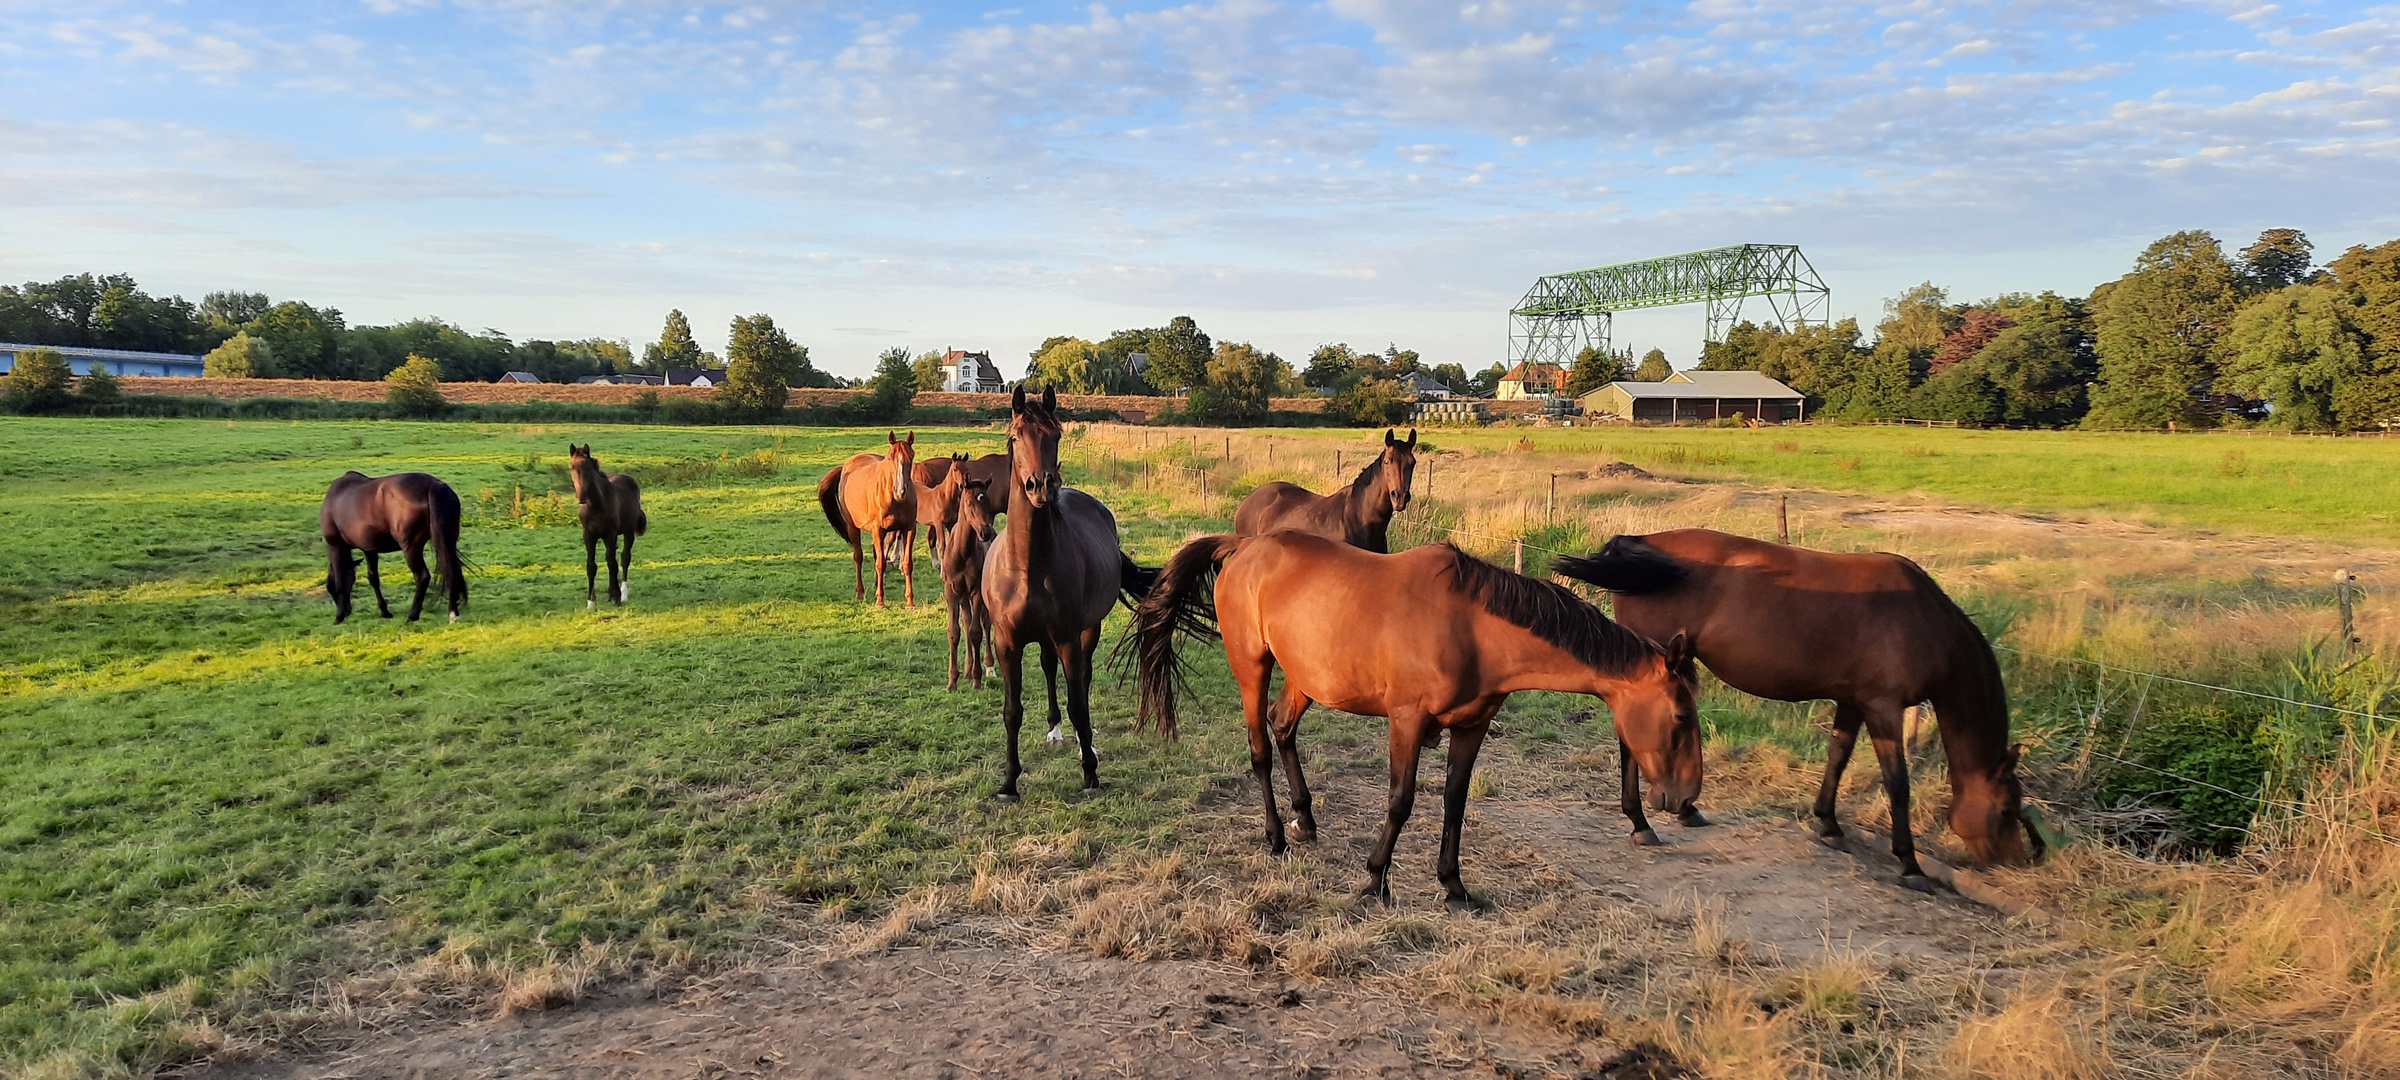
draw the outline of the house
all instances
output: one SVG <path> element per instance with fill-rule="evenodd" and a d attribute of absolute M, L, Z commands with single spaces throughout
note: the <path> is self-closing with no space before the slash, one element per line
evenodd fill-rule
<path fill-rule="evenodd" d="M 726 378 L 725 370 L 685 367 L 668 368 L 664 384 L 672 386 L 692 386 L 698 388 L 711 388 L 722 384 Z"/>
<path fill-rule="evenodd" d="M 986 352 L 971 352 L 948 348 L 942 356 L 940 363 L 943 391 L 979 393 L 998 393 L 1006 390 L 1006 383 Z"/>
<path fill-rule="evenodd" d="M 50 347 L 61 355 L 76 376 L 88 375 L 94 365 L 111 374 L 120 376 L 181 377 L 202 377 L 205 369 L 203 358 L 198 355 L 111 349 L 7 343 L 0 343 L 0 374 L 14 369 L 16 353 L 29 349 Z"/>
<path fill-rule="evenodd" d="M 1399 380 L 1411 393 L 1419 401 L 1437 401 L 1448 400 L 1455 396 L 1453 390 L 1430 373 L 1423 371 L 1414 371 L 1401 376 Z"/>
<path fill-rule="evenodd" d="M 542 383 L 544 380 L 534 373 L 521 371 L 511 371 L 503 374 L 497 381 L 503 383 Z"/>
<path fill-rule="evenodd" d="M 1561 365 L 1538 362 L 1522 362 L 1508 369 L 1498 382 L 1495 397 L 1499 400 L 1516 400 L 1546 397 L 1557 393 L 1564 380 L 1565 374 Z"/>
<path fill-rule="evenodd" d="M 1613 381 L 1578 399 L 1586 413 L 1635 420 L 1664 422 L 1739 418 L 1774 423 L 1805 418 L 1805 395 L 1755 371 L 1679 371 L 1662 382 Z"/>
<path fill-rule="evenodd" d="M 641 385 L 664 385 L 665 380 L 662 376 L 625 373 L 584 375 L 577 379 L 578 384 Z"/>

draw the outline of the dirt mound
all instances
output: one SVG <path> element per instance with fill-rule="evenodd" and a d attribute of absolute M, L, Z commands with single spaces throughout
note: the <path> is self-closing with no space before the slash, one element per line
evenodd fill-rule
<path fill-rule="evenodd" d="M 1625 461 L 1615 461 L 1601 465 L 1589 474 L 1594 478 L 1607 479 L 1652 480 L 1657 479 L 1654 475 L 1639 467 Z"/>

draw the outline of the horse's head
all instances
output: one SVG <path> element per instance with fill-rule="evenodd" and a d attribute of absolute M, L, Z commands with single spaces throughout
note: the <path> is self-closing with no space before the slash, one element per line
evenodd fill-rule
<path fill-rule="evenodd" d="M 1054 387 L 1045 387 L 1040 399 L 1029 399 L 1020 383 L 1012 397 L 1012 416 L 1009 428 L 1012 480 L 1035 509 L 1045 507 L 1063 485 L 1059 462 L 1059 445 L 1062 429 L 1056 415 L 1056 396 Z"/>
<path fill-rule="evenodd" d="M 1988 865 L 2021 866 L 2044 855 L 2045 843 L 2025 809 L 2017 769 L 2022 747 L 2009 747 L 1990 774 L 1972 778 L 1962 777 L 1955 783 L 1949 826 L 1976 859 Z"/>
<path fill-rule="evenodd" d="M 887 461 L 892 464 L 894 473 L 892 498 L 898 500 L 907 498 L 911 490 L 914 462 L 914 443 L 915 435 L 913 431 L 904 439 L 887 430 Z"/>
<path fill-rule="evenodd" d="M 602 473 L 588 445 L 578 446 L 570 443 L 569 474 L 579 500 L 587 499 L 600 488 Z"/>
<path fill-rule="evenodd" d="M 960 486 L 960 496 L 957 500 L 957 515 L 954 523 L 944 526 L 966 529 L 988 542 L 995 535 L 992 516 L 979 496 L 990 487 L 988 481 L 981 479 L 967 479 Z"/>
<path fill-rule="evenodd" d="M 1414 428 L 1404 442 L 1396 438 L 1394 430 L 1387 428 L 1383 450 L 1379 458 L 1380 478 L 1392 512 L 1396 514 L 1405 512 L 1411 500 L 1413 473 L 1416 461 L 1415 450 L 1419 438 Z"/>
<path fill-rule="evenodd" d="M 1702 781 L 1702 752 L 1696 702 L 1697 677 L 1692 646 L 1681 632 L 1642 661 L 1631 675 L 1621 680 L 1606 694 L 1618 734 L 1651 788 L 1652 803 L 1660 809 L 1680 810 L 1696 800 Z"/>

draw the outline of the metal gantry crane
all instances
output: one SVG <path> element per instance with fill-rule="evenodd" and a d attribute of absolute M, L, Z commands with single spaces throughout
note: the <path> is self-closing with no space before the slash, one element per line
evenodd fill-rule
<path fill-rule="evenodd" d="M 1545 362 L 1567 367 L 1586 346 L 1612 352 L 1613 312 L 1694 303 L 1707 304 L 1707 342 L 1719 342 L 1740 317 L 1745 299 L 1765 298 L 1775 320 L 1787 329 L 1829 322 L 1830 292 L 1797 245 L 1743 244 L 1542 276 L 1511 312 L 1510 363 Z"/>

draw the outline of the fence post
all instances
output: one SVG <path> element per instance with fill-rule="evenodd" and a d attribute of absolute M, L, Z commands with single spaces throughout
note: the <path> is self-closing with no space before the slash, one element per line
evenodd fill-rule
<path fill-rule="evenodd" d="M 2344 657 L 2349 656 L 2355 642 L 2354 616 L 2352 598 L 2352 592 L 2355 575 L 2346 567 L 2335 571 L 2335 579 L 2339 619 L 2341 650 Z"/>
<path fill-rule="evenodd" d="M 1549 485 L 1546 503 L 1546 524 L 1555 525 L 1555 506 L 1557 473 L 1553 470 L 1549 477 Z"/>
<path fill-rule="evenodd" d="M 1337 482 L 1340 478 L 1342 471 L 1342 451 L 1337 448 L 1336 455 L 1336 467 L 1334 477 Z"/>
<path fill-rule="evenodd" d="M 1230 435 L 1224 437 L 1224 456 L 1229 462 L 1231 457 L 1230 446 Z"/>
<path fill-rule="evenodd" d="M 1514 571 L 1519 574 L 1524 573 L 1524 541 L 1521 535 L 1514 541 Z"/>
<path fill-rule="evenodd" d="M 1776 509 L 1778 536 L 1778 542 L 1787 546 L 1790 542 L 1787 508 L 1787 497 L 1785 493 L 1778 493 L 1776 497 Z"/>

